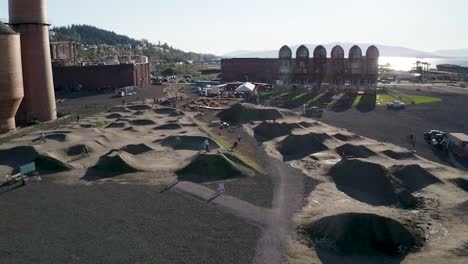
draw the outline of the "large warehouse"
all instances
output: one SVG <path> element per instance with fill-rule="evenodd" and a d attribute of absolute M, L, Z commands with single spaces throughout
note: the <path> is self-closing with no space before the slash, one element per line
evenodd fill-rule
<path fill-rule="evenodd" d="M 288 46 L 284 46 L 280 49 L 278 59 L 248 58 L 223 59 L 221 63 L 222 73 L 222 77 L 224 81 L 246 81 L 289 84 L 307 84 L 320 85 L 326 83 L 340 86 L 348 83 L 355 86 L 372 86 L 377 82 L 378 76 L 378 68 L 379 50 L 374 46 L 370 46 L 367 50 L 364 57 L 360 46 L 354 46 L 350 49 L 348 58 L 345 58 L 345 53 L 343 48 L 338 45 L 333 48 L 331 52 L 331 57 L 327 57 L 327 50 L 321 45 L 315 48 L 311 57 L 308 48 L 303 45 L 297 49 L 295 59 L 291 50 Z"/>

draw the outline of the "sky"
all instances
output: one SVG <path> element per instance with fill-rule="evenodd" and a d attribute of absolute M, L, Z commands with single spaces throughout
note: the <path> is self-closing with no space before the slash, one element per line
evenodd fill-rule
<path fill-rule="evenodd" d="M 468 35 L 465 31 L 468 27 L 468 1 L 464 0 L 294 0 L 281 1 L 273 0 L 237 0 L 233 1 L 211 0 L 47 0 L 49 20 L 52 25 L 89 24 L 139 39 L 144 38 L 155 43 L 161 41 L 183 50 L 221 55 L 232 51 L 243 50 L 275 50 L 283 45 L 308 44 L 324 44 L 334 42 L 370 43 L 408 47 L 424 51 L 468 48 Z M 8 0 L 0 0 L 0 20 L 8 19 Z"/>

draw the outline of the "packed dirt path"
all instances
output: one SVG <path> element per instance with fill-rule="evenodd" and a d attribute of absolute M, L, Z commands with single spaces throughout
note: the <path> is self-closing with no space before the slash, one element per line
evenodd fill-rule
<path fill-rule="evenodd" d="M 254 259 L 254 263 L 284 263 L 288 244 L 290 236 L 294 235 L 294 225 L 292 221 L 293 215 L 303 206 L 304 196 L 304 179 L 303 175 L 288 164 L 276 159 L 272 159 L 266 164 L 266 168 L 273 181 L 274 190 L 273 191 L 273 201 L 272 216 L 265 224 L 265 229 L 257 245 L 256 254 Z M 263 151 L 262 155 L 267 156 L 267 154 Z"/>

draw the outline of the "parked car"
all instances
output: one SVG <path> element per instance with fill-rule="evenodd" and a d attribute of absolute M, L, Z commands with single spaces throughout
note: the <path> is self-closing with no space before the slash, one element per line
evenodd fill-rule
<path fill-rule="evenodd" d="M 406 108 L 406 104 L 400 101 L 395 101 L 391 103 L 387 103 L 387 105 L 386 106 L 388 110 L 401 110 Z"/>
<path fill-rule="evenodd" d="M 437 138 L 438 140 L 440 139 L 447 138 L 447 133 L 439 130 L 431 130 L 429 131 L 424 133 L 424 140 L 429 144 L 433 143 L 432 142 L 432 139 Z"/>
<path fill-rule="evenodd" d="M 323 110 L 318 108 L 319 107 L 309 107 L 311 108 L 307 108 L 304 115 L 307 117 L 316 118 L 321 118 L 323 115 Z"/>

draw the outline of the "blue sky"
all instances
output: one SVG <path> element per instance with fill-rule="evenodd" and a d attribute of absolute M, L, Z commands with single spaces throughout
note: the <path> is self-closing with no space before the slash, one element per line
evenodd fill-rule
<path fill-rule="evenodd" d="M 211 0 L 79 0 L 48 0 L 49 17 L 52 25 L 89 24 L 137 38 L 146 38 L 153 42 L 161 41 L 183 50 L 219 54 L 237 50 L 255 50 L 276 49 L 285 43 L 290 45 L 308 43 L 352 42 L 371 43 L 401 46 L 428 51 L 443 49 L 468 48 L 468 1 L 464 0 L 329 0 L 289 0 L 285 1 L 269 0 L 239 0 L 233 1 Z M 0 20 L 8 18 L 7 4 L 9 0 L 0 0 Z"/>

